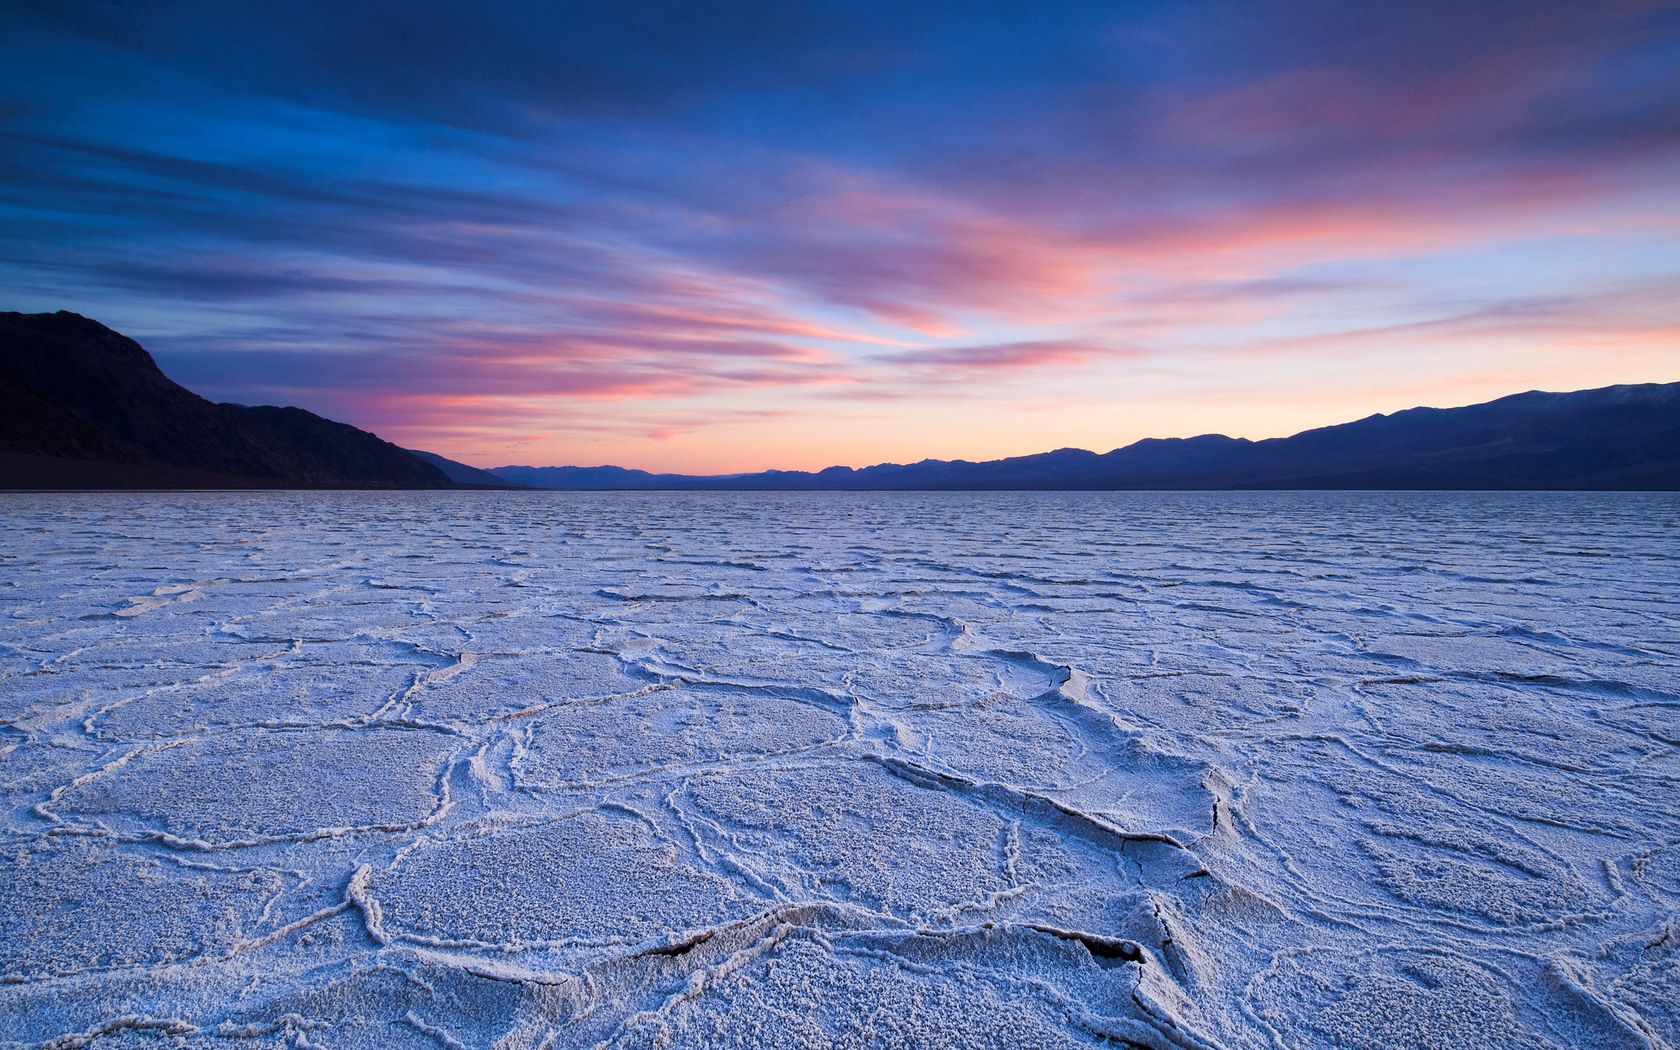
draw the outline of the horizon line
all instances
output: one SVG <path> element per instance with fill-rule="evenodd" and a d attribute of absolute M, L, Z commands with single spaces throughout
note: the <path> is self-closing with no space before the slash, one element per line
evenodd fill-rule
<path fill-rule="evenodd" d="M 909 466 L 932 463 L 987 463 L 1029 458 L 1061 452 L 1078 452 L 1100 457 L 1145 443 L 1194 441 L 1206 438 L 1219 438 L 1231 441 L 1252 444 L 1291 439 L 1305 434 L 1332 429 L 1372 419 L 1387 418 L 1414 411 L 1449 411 L 1493 404 L 1513 398 L 1535 395 L 1559 396 L 1636 387 L 1680 386 L 1680 379 L 1607 384 L 1571 390 L 1527 389 L 1484 400 L 1450 405 L 1414 405 L 1387 412 L 1378 411 L 1333 423 L 1257 438 L 1230 435 L 1222 432 L 1210 431 L 1185 436 L 1145 437 L 1099 452 L 1093 449 L 1070 446 L 982 459 L 925 457 L 913 460 L 884 460 L 857 465 L 834 463 L 819 468 L 784 468 L 772 467 L 712 473 L 695 473 L 627 466 L 622 463 L 506 463 L 484 466 L 463 459 L 456 461 L 476 469 L 491 472 L 506 469 L 576 469 L 583 470 L 616 469 L 652 475 L 719 480 L 773 473 L 817 475 L 832 470 L 863 471 L 878 467 Z M 411 449 L 441 456 L 431 449 Z"/>

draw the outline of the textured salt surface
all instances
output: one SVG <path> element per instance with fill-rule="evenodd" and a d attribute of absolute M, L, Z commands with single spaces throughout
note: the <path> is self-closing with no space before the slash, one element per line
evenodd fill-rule
<path fill-rule="evenodd" d="M 438 494 L 0 495 L 0 1046 L 829 1047 L 1680 1047 L 1680 501 L 1668 496 L 1419 494 Z"/>

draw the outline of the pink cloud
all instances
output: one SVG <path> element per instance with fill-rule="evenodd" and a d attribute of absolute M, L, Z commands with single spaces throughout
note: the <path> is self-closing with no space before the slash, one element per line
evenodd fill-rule
<path fill-rule="evenodd" d="M 1531 346 L 1568 346 L 1610 348 L 1675 357 L 1675 366 L 1680 369 L 1680 285 L 1660 284 L 1650 286 L 1490 303 L 1438 317 L 1265 340 L 1242 349 L 1239 356 L 1264 356 L 1282 353 L 1317 353 L 1327 349 L 1346 350 L 1435 345 L 1448 341 L 1458 342 L 1519 341 Z"/>
<path fill-rule="evenodd" d="M 908 372 L 951 378 L 987 373 L 1077 368 L 1099 360 L 1132 359 L 1142 356 L 1142 351 L 1104 346 L 1089 342 L 1053 340 L 1040 340 L 969 346 L 937 347 L 877 356 L 872 360 L 901 368 Z"/>

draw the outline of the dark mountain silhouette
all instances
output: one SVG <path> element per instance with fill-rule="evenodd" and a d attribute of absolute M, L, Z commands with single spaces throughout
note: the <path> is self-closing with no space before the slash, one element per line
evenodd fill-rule
<path fill-rule="evenodd" d="M 1419 408 L 1260 442 L 1210 435 L 1186 439 L 1149 439 L 1103 454 L 1073 449 L 985 462 L 941 461 L 718 476 L 659 474 L 617 467 L 503 467 L 487 472 L 430 453 L 405 450 L 360 430 L 299 409 L 211 403 L 168 379 L 139 344 L 83 316 L 0 313 L 0 488 L 335 487 L 403 488 L 516 487 L 581 490 L 632 489 L 880 490 L 885 489 L 1680 489 L 1680 383 L 1618 386 L 1572 393 L 1529 392 L 1459 409 Z"/>
<path fill-rule="evenodd" d="M 459 462 L 428 451 L 407 449 L 410 454 L 436 467 L 451 481 L 460 486 L 504 489 L 525 487 L 523 484 Z"/>
<path fill-rule="evenodd" d="M 446 488 L 454 485 L 440 469 L 367 432 L 297 408 L 253 407 L 210 402 L 168 379 L 139 344 L 85 317 L 63 311 L 55 314 L 0 313 L 0 487 L 333 487 Z"/>
<path fill-rule="evenodd" d="M 1418 408 L 1259 442 L 1213 435 L 1182 439 L 1147 439 L 1104 454 L 1075 449 L 983 462 L 929 460 L 912 464 L 704 477 L 647 473 L 615 467 L 501 467 L 493 473 L 534 487 L 574 489 L 769 489 L 777 490 L 1012 489 L 1680 489 L 1680 383 L 1616 386 L 1571 393 L 1528 392 L 1458 409 Z"/>
<path fill-rule="evenodd" d="M 708 477 L 674 474 L 656 474 L 641 470 L 611 466 L 582 467 L 576 466 L 543 467 L 525 466 L 506 466 L 490 469 L 493 475 L 533 488 L 578 490 L 659 489 L 702 487 L 712 482 L 721 482 L 737 476 L 714 476 Z"/>

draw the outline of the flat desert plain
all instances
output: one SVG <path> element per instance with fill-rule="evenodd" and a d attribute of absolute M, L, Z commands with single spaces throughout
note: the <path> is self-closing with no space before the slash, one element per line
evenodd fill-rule
<path fill-rule="evenodd" d="M 0 515 L 0 1039 L 6 1046 L 827 1047 L 1680 1047 L 1680 501 L 1670 494 L 588 494 L 584 493 L 5 495 Z"/>

